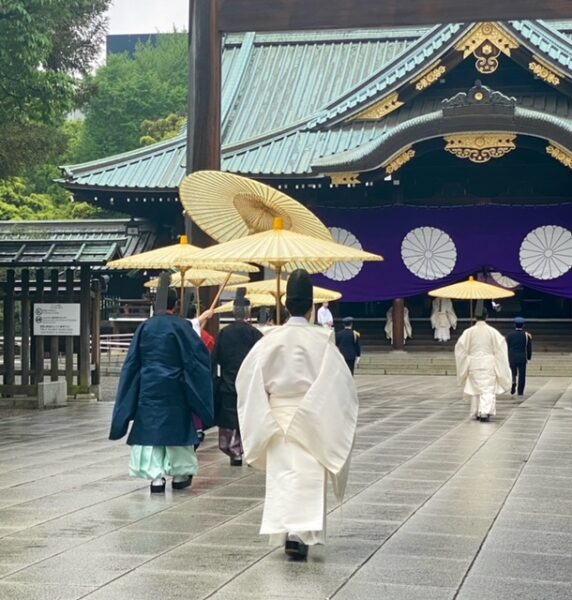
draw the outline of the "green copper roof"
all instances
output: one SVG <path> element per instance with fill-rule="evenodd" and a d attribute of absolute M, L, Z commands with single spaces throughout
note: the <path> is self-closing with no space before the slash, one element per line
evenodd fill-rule
<path fill-rule="evenodd" d="M 357 149 L 383 137 L 392 128 L 410 119 L 436 110 L 441 99 L 423 93 L 380 121 L 362 122 L 348 120 L 359 111 L 407 83 L 452 48 L 473 24 L 453 24 L 432 28 L 416 29 L 304 32 L 272 34 L 233 34 L 225 38 L 223 58 L 222 134 L 223 138 L 222 169 L 233 172 L 261 177 L 311 176 L 313 164 L 321 159 Z M 91 163 L 64 168 L 66 188 L 73 189 L 91 188 L 175 192 L 185 174 L 186 136 L 182 134 L 171 140 Z M 558 66 L 560 72 L 569 73 L 572 82 L 572 42 L 547 23 L 532 21 L 515 21 L 506 25 L 529 51 Z M 572 119 L 572 99 L 547 87 L 546 92 L 519 96 L 519 107 L 551 113 L 562 120 Z"/>

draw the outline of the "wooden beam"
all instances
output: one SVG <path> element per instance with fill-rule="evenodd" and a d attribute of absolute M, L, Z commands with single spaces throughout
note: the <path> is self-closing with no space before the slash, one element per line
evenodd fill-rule
<path fill-rule="evenodd" d="M 30 385 L 31 356 L 30 350 L 32 342 L 31 330 L 31 306 L 29 290 L 29 269 L 23 269 L 21 273 L 21 374 L 21 381 L 22 385 Z"/>
<path fill-rule="evenodd" d="M 59 336 L 50 336 L 50 381 L 54 382 L 59 380 Z M 57 269 L 52 269 L 50 276 L 50 302 L 57 303 L 61 300 L 58 295 L 59 287 L 59 273 Z"/>
<path fill-rule="evenodd" d="M 567 0 L 478 0 L 396 0 L 220 0 L 221 5 L 218 25 L 221 31 L 229 32 L 252 31 L 269 31 L 366 28 L 385 26 L 429 25 L 453 22 L 466 22 L 520 19 L 563 19 L 572 18 L 572 2 Z"/>
<path fill-rule="evenodd" d="M 33 336 L 34 362 L 33 383 L 36 387 L 39 383 L 43 383 L 44 377 L 44 336 Z M 44 273 L 43 269 L 37 269 L 35 273 L 35 285 L 36 289 L 34 297 L 34 304 L 39 303 L 43 303 L 44 299 Z"/>
<path fill-rule="evenodd" d="M 218 0 L 193 0 L 191 4 L 190 27 L 189 103 L 188 108 L 189 116 L 187 134 L 187 173 L 205 169 L 219 170 L 220 166 L 221 142 L 221 53 L 222 37 L 218 28 L 217 13 Z"/>
<path fill-rule="evenodd" d="M 3 340 L 4 344 L 3 349 L 4 370 L 3 377 L 3 384 L 7 386 L 11 386 L 15 384 L 15 339 L 16 335 L 15 322 L 15 269 L 8 269 L 6 276 L 6 281 L 3 316 Z"/>
<path fill-rule="evenodd" d="M 393 329 L 393 334 L 392 345 L 395 350 L 403 350 L 405 345 L 404 332 L 404 298 L 393 299 L 392 323 Z"/>
<path fill-rule="evenodd" d="M 187 159 L 186 172 L 190 173 L 200 170 L 219 170 L 221 157 L 221 73 L 222 39 L 218 24 L 219 0 L 193 0 L 190 2 L 189 93 L 187 141 Z M 189 219 L 186 219 L 186 230 L 192 244 L 203 247 L 212 245 L 214 241 Z M 217 291 L 212 288 L 201 288 L 201 305 L 209 307 Z M 218 329 L 218 319 L 214 318 L 207 325 L 207 330 L 215 336 Z"/>
<path fill-rule="evenodd" d="M 80 336 L 79 340 L 78 375 L 78 385 L 83 393 L 89 393 L 90 373 L 90 326 L 91 322 L 90 313 L 91 298 L 90 283 L 90 267 L 86 265 L 81 265 L 80 272 Z"/>

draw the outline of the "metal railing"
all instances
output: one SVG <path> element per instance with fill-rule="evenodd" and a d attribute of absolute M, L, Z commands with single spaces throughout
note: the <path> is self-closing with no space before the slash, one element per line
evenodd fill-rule
<path fill-rule="evenodd" d="M 133 333 L 127 333 L 123 334 L 105 334 L 100 336 L 100 345 L 102 360 L 104 355 L 108 364 L 115 362 L 123 362 L 124 359 L 133 337 Z"/>

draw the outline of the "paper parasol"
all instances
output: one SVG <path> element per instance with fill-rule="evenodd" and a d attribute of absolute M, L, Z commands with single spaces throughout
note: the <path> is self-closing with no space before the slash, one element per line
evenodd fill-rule
<path fill-rule="evenodd" d="M 188 243 L 188 237 L 183 235 L 178 244 L 172 245 L 108 262 L 107 266 L 112 269 L 160 269 L 165 270 L 176 269 L 182 277 L 195 263 L 194 257 L 203 249 Z M 200 266 L 205 268 L 220 269 L 228 271 L 257 272 L 258 268 L 252 265 L 237 261 L 210 261 L 202 260 Z M 183 282 L 181 279 L 180 296 L 181 307 L 183 306 L 184 290 Z"/>
<path fill-rule="evenodd" d="M 269 294 L 246 294 L 246 298 L 250 301 L 250 305 L 254 308 L 264 306 L 271 306 L 275 304 L 275 299 L 273 295 Z M 232 312 L 234 308 L 234 301 L 230 301 L 216 308 L 214 311 L 216 314 L 228 312 Z"/>
<path fill-rule="evenodd" d="M 248 293 L 256 294 L 260 293 L 267 294 L 271 294 L 275 299 L 276 291 L 276 281 L 273 279 L 247 283 L 239 286 L 241 287 L 245 287 Z M 313 294 L 314 304 L 324 302 L 328 302 L 338 300 L 342 297 L 342 293 L 317 286 L 313 286 Z M 280 283 L 282 291 L 286 289 L 287 280 L 282 279 Z M 239 285 L 230 285 L 226 287 L 230 291 L 237 288 Z M 285 294 L 282 295 L 282 300 L 284 300 Z"/>
<path fill-rule="evenodd" d="M 433 290 L 429 292 L 429 295 L 434 297 L 447 298 L 471 301 L 470 305 L 471 321 L 473 317 L 472 311 L 472 300 L 489 300 L 513 297 L 515 292 L 476 280 L 471 276 L 468 280 Z"/>
<path fill-rule="evenodd" d="M 196 257 L 198 266 L 202 260 L 219 262 L 237 260 L 252 262 L 273 268 L 276 273 L 276 309 L 279 316 L 281 289 L 281 270 L 292 272 L 300 267 L 311 273 L 322 272 L 335 262 L 360 261 L 383 261 L 381 256 L 333 242 L 304 235 L 283 229 L 282 221 L 278 216 L 275 220 L 274 229 L 203 249 Z"/>
<path fill-rule="evenodd" d="M 249 277 L 244 275 L 234 274 L 229 274 L 228 272 L 206 269 L 195 269 L 191 268 L 185 272 L 183 287 L 193 287 L 197 289 L 196 300 L 196 304 L 197 316 L 200 312 L 199 288 L 224 284 L 228 283 L 236 285 L 249 282 Z M 170 287 L 181 288 L 181 275 L 178 273 L 172 273 Z M 145 283 L 145 287 L 152 288 L 157 288 L 159 282 L 159 278 L 154 278 Z"/>
<path fill-rule="evenodd" d="M 252 234 L 272 230 L 275 217 L 282 217 L 284 229 L 322 239 L 332 240 L 330 232 L 314 214 L 300 203 L 287 195 L 269 186 L 254 180 L 236 175 L 219 171 L 198 171 L 187 176 L 179 187 L 180 198 L 187 214 L 196 224 L 214 239 L 220 242 L 224 242 L 240 238 Z"/>
<path fill-rule="evenodd" d="M 194 269 L 192 268 L 185 272 L 184 283 L 184 287 L 207 287 L 222 284 L 228 276 L 228 272 L 206 269 Z M 245 275 L 241 275 L 232 273 L 227 283 L 234 285 L 245 284 L 249 283 L 249 277 Z M 173 273 L 171 277 L 171 287 L 180 287 L 181 281 L 180 273 Z M 156 288 L 159 282 L 158 278 L 153 278 L 144 284 L 145 287 Z"/>

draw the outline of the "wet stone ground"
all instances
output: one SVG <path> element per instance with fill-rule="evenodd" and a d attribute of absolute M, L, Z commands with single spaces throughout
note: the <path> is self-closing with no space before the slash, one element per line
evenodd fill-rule
<path fill-rule="evenodd" d="M 357 376 L 361 402 L 359 428 L 347 498 L 341 508 L 329 497 L 328 545 L 311 549 L 308 563 L 288 562 L 281 548 L 273 548 L 258 533 L 265 478 L 250 468 L 231 467 L 217 449 L 213 431 L 200 451 L 201 471 L 190 490 L 150 496 L 147 483 L 127 477 L 128 448 L 123 443 L 106 441 L 112 403 L 68 407 L 50 411 L 0 412 L 0 600 L 144 600 L 162 598 L 173 600 L 268 600 L 284 598 L 418 600 L 562 600 L 572 598 L 572 378 L 531 379 L 523 403 L 507 396 L 500 399 L 498 417 L 488 425 L 471 420 L 452 377 Z M 112 395 L 115 381 L 109 381 L 106 390 Z"/>

